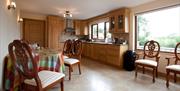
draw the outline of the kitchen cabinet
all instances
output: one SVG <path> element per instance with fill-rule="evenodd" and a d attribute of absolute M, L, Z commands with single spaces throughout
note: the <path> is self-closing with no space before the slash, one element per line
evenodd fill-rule
<path fill-rule="evenodd" d="M 109 50 L 107 53 L 107 63 L 108 63 L 112 65 L 118 65 L 119 66 L 121 62 L 120 61 L 120 56 L 119 51 L 120 53 L 120 48 L 119 47 L 121 46 L 117 46 L 107 45 L 107 49 Z"/>
<path fill-rule="evenodd" d="M 110 65 L 120 68 L 122 68 L 123 64 L 123 54 L 126 53 L 124 52 L 128 50 L 128 45 L 122 45 L 106 44 L 90 43 L 83 43 L 83 49 L 82 56 L 87 57 L 93 60 L 104 63 Z"/>
<path fill-rule="evenodd" d="M 93 50 L 93 54 L 94 54 L 92 58 L 94 57 L 95 60 L 104 61 L 105 63 L 106 59 L 106 49 L 105 51 L 106 47 L 104 44 L 104 46 L 99 44 L 94 44 L 93 47 L 92 52 Z"/>
<path fill-rule="evenodd" d="M 75 34 L 78 35 L 88 35 L 88 26 L 87 21 L 83 20 L 76 20 L 74 21 L 75 25 Z"/>
<path fill-rule="evenodd" d="M 93 45 L 91 44 L 89 44 L 83 43 L 83 47 L 82 56 L 91 57 L 93 56 L 92 51 L 93 47 L 92 49 Z"/>
<path fill-rule="evenodd" d="M 130 10 L 127 8 L 123 8 L 113 11 L 110 12 L 110 18 L 109 16 L 110 26 L 110 32 L 113 33 L 129 33 L 129 29 L 130 25 L 129 26 L 130 20 Z"/>
<path fill-rule="evenodd" d="M 62 51 L 63 51 L 64 43 L 65 42 L 60 42 L 59 45 L 59 50 Z"/>
<path fill-rule="evenodd" d="M 59 45 L 61 33 L 64 29 L 64 19 L 62 17 L 56 16 L 47 16 L 47 44 L 48 48 L 57 49 L 59 49 Z"/>
<path fill-rule="evenodd" d="M 43 20 L 26 19 L 22 19 L 24 20 L 23 23 L 23 39 L 27 41 L 31 44 L 36 43 L 38 43 L 40 46 L 45 47 L 45 21 Z"/>

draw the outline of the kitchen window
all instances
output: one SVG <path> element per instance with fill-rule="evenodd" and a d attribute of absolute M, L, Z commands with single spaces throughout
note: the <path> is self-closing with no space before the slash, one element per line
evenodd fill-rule
<path fill-rule="evenodd" d="M 106 27 L 105 28 L 106 32 L 105 36 L 106 34 L 106 38 L 112 38 L 112 36 L 110 32 L 109 31 L 109 24 L 110 26 L 109 22 L 105 22 Z"/>
<path fill-rule="evenodd" d="M 89 34 L 90 34 L 91 38 L 91 39 L 95 39 L 104 40 L 106 38 L 111 38 L 111 33 L 109 31 L 109 22 L 102 22 L 100 23 L 91 25 L 91 30 Z"/>
<path fill-rule="evenodd" d="M 92 26 L 92 39 L 97 39 L 98 37 L 98 26 L 99 25 L 95 24 L 93 25 Z"/>
<path fill-rule="evenodd" d="M 149 40 L 154 40 L 160 43 L 161 51 L 172 52 L 173 52 L 175 47 L 178 41 L 179 43 L 180 41 L 180 6 L 173 6 L 175 7 L 165 8 L 149 12 L 138 14 L 136 16 L 136 49 L 141 49 L 144 47 L 144 43 Z"/>

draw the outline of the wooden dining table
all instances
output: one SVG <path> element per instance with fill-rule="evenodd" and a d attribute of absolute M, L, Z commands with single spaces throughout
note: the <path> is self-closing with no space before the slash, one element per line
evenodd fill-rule
<path fill-rule="evenodd" d="M 34 50 L 33 53 L 34 59 L 36 60 L 38 68 L 38 71 L 44 70 L 48 70 L 58 72 L 64 72 L 65 70 L 64 62 L 62 56 L 63 58 L 62 52 L 58 50 L 50 49 L 46 49 L 48 48 L 44 49 Z M 17 72 L 14 68 L 10 57 L 8 56 L 10 55 L 7 55 L 4 60 L 4 64 L 3 79 L 3 89 L 7 91 L 7 90 L 10 91 L 18 91 L 19 85 L 19 77 Z"/>

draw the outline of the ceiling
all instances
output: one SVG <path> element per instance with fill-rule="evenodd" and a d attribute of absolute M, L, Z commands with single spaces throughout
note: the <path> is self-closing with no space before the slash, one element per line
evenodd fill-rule
<path fill-rule="evenodd" d="M 16 0 L 17 5 L 21 10 L 22 11 L 30 12 L 35 13 L 47 15 L 55 15 L 62 16 L 63 13 L 67 10 L 68 10 L 73 14 L 73 18 L 76 19 L 85 19 L 93 17 L 107 12 L 111 10 L 123 7 L 132 7 L 149 2 L 153 1 L 155 0 Z"/>

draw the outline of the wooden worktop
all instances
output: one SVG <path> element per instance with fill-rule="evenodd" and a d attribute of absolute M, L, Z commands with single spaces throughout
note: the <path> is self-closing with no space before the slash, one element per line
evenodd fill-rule
<path fill-rule="evenodd" d="M 121 46 L 128 45 L 126 44 L 116 44 L 112 43 L 100 42 L 84 42 L 82 43 L 93 44 L 97 44 L 108 45 Z"/>

